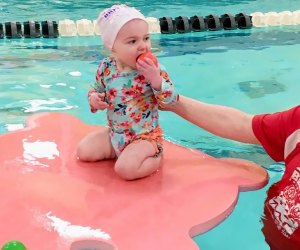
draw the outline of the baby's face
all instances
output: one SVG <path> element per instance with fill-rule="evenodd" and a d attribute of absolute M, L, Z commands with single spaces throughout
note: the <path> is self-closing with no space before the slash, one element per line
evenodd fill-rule
<path fill-rule="evenodd" d="M 129 66 L 131 68 L 136 68 L 136 61 L 139 55 L 145 52 L 150 51 L 151 45 L 150 37 L 149 32 L 148 25 L 145 21 L 138 19 L 134 19 L 125 24 L 120 30 L 117 36 L 112 50 L 117 60 L 125 66 Z"/>

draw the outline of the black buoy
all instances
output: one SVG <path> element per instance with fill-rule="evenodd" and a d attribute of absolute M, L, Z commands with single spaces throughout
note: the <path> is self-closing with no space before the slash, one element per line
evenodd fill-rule
<path fill-rule="evenodd" d="M 251 18 L 249 15 L 242 13 L 240 13 L 235 15 L 235 18 L 238 28 L 243 29 L 248 29 L 252 27 L 253 26 Z"/>
<path fill-rule="evenodd" d="M 213 14 L 206 16 L 205 21 L 206 19 L 207 28 L 212 31 L 214 31 L 222 29 L 222 25 L 220 21 L 220 18 L 216 15 L 211 15 Z"/>
<path fill-rule="evenodd" d="M 43 21 L 41 22 L 42 30 L 42 36 L 45 38 L 57 38 L 59 35 L 58 29 L 58 25 L 56 21 Z"/>
<path fill-rule="evenodd" d="M 23 36 L 22 31 L 22 26 L 20 22 L 5 22 L 5 36 L 10 39 L 13 38 L 21 38 Z"/>
<path fill-rule="evenodd" d="M 4 37 L 4 30 L 3 25 L 4 24 L 0 23 L 0 39 L 3 39 Z"/>
<path fill-rule="evenodd" d="M 234 19 L 233 15 L 229 14 L 223 14 L 221 17 L 221 19 L 222 25 L 225 30 L 232 30 L 237 28 L 237 26 L 235 18 Z"/>
<path fill-rule="evenodd" d="M 178 33 L 186 33 L 191 31 L 190 25 L 188 17 L 184 16 L 179 16 L 175 18 L 175 22 L 176 28 Z"/>
<path fill-rule="evenodd" d="M 27 21 L 23 23 L 24 33 L 24 37 L 27 38 L 40 38 L 41 36 L 40 23 L 35 21 Z"/>
<path fill-rule="evenodd" d="M 193 16 L 191 17 L 190 18 L 190 26 L 192 31 L 198 32 L 207 30 L 206 24 L 204 18 L 200 16 Z"/>
<path fill-rule="evenodd" d="M 161 17 L 163 18 L 159 18 L 161 31 L 162 34 L 171 34 L 176 33 L 176 29 L 175 22 L 171 17 Z"/>

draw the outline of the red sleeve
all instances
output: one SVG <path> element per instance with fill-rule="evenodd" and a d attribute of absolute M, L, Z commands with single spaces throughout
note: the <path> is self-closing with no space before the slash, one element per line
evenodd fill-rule
<path fill-rule="evenodd" d="M 272 159 L 276 161 L 284 161 L 284 152 L 285 142 L 288 136 L 296 130 L 300 128 L 300 105 L 288 110 L 272 114 L 267 114 L 257 115 L 253 118 L 252 125 L 253 131 L 255 135 Z"/>

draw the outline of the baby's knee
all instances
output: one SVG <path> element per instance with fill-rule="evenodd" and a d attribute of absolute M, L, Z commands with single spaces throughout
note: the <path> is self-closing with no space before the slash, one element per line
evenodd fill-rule
<path fill-rule="evenodd" d="M 91 154 L 90 149 L 81 144 L 79 144 L 77 148 L 77 156 L 79 160 L 88 162 L 95 161 L 95 158 L 94 160 Z"/>
<path fill-rule="evenodd" d="M 126 180 L 134 180 L 139 178 L 138 175 L 138 168 L 136 167 L 134 163 L 127 162 L 123 162 L 117 161 L 114 167 L 115 172 L 123 179 Z"/>

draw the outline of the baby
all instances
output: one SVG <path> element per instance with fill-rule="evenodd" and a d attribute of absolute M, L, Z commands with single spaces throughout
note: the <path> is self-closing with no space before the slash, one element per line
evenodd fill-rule
<path fill-rule="evenodd" d="M 105 58 L 100 62 L 96 75 L 96 80 L 93 88 L 89 90 L 88 95 L 89 104 L 92 112 L 107 109 L 108 128 L 104 131 L 96 131 L 86 136 L 80 143 L 77 151 L 79 159 L 85 161 L 96 161 L 117 158 L 114 169 L 121 178 L 128 180 L 132 180 L 148 176 L 159 168 L 163 150 L 163 133 L 159 124 L 158 105 L 171 105 L 176 103 L 178 96 L 168 75 L 157 63 L 147 56 L 138 57 L 150 52 L 151 46 L 148 24 L 144 16 L 137 9 L 123 5 L 114 5 L 110 8 L 106 9 L 99 14 L 98 23 L 104 45 L 110 51 L 112 56 Z"/>

